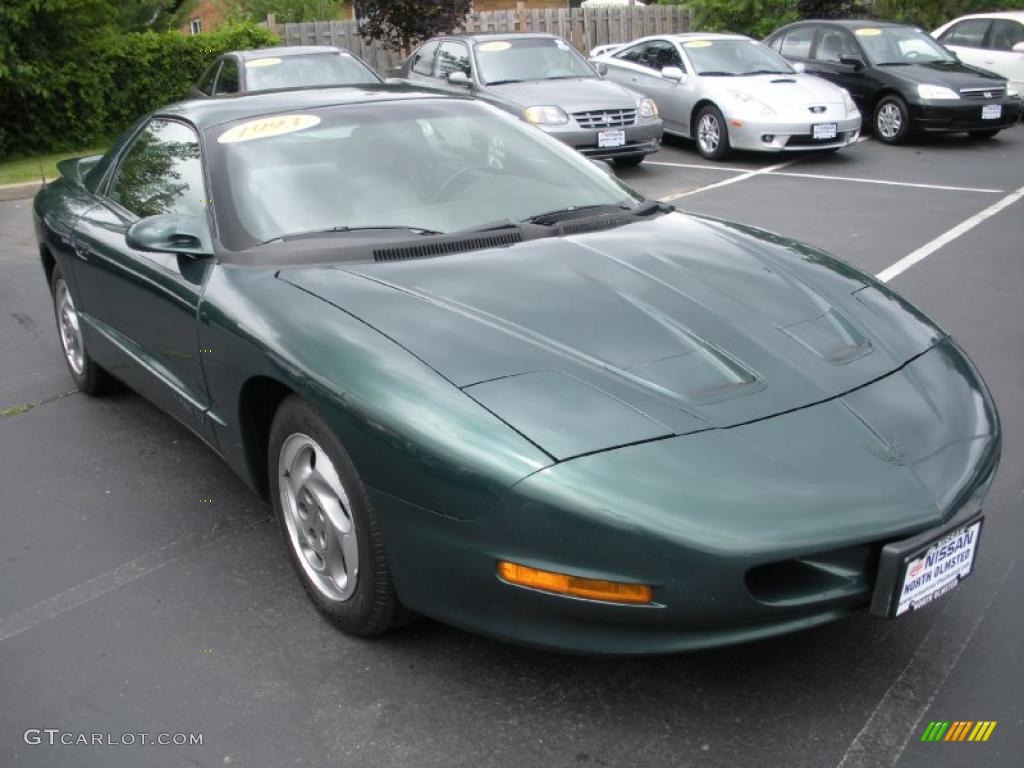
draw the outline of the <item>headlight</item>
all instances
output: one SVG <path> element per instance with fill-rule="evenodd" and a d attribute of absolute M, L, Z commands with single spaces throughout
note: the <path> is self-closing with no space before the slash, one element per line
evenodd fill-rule
<path fill-rule="evenodd" d="M 947 87 L 929 84 L 919 84 L 917 87 L 918 94 L 923 99 L 958 99 L 960 98 L 958 93 Z"/>
<path fill-rule="evenodd" d="M 844 106 L 847 112 L 849 113 L 858 111 L 858 108 L 853 100 L 851 95 L 846 89 L 842 89 Z"/>
<path fill-rule="evenodd" d="M 651 98 L 644 98 L 639 101 L 638 108 L 638 113 L 641 118 L 653 118 L 658 116 L 658 109 L 656 104 Z"/>
<path fill-rule="evenodd" d="M 764 115 L 774 115 L 775 111 L 771 106 L 745 92 L 732 89 L 726 90 L 731 96 L 747 106 L 754 108 Z"/>
<path fill-rule="evenodd" d="M 530 106 L 525 109 L 523 113 L 525 119 L 529 122 L 536 125 L 553 125 L 564 124 L 568 122 L 568 116 L 562 109 L 556 106 Z"/>

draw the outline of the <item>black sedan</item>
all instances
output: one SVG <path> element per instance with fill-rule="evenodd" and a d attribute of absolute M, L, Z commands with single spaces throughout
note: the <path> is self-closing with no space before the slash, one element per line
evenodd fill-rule
<path fill-rule="evenodd" d="M 381 78 L 357 56 L 349 51 L 331 46 L 289 46 L 251 50 L 234 51 L 223 54 L 215 60 L 190 90 L 189 97 L 194 98 L 222 96 L 298 87 L 318 87 L 381 84 Z"/>
<path fill-rule="evenodd" d="M 916 132 L 966 132 L 974 138 L 989 138 L 1020 120 L 1021 97 L 1002 76 L 961 63 L 954 54 L 918 28 L 895 23 L 863 20 L 840 21 L 809 20 L 788 25 L 772 33 L 764 42 L 804 71 L 819 76 L 848 89 L 865 119 L 870 118 L 876 138 L 886 143 L 900 143 Z"/>

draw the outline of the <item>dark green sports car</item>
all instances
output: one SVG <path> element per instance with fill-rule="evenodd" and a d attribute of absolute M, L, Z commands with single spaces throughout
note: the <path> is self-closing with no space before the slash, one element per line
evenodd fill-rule
<path fill-rule="evenodd" d="M 543 132 L 481 103 L 435 92 L 386 86 L 295 91 L 175 104 L 140 119 L 105 156 L 70 161 L 34 201 L 38 241 L 67 363 L 80 390 L 97 394 L 116 377 L 183 422 L 272 503 L 280 520 L 289 555 L 315 604 L 347 633 L 373 636 L 420 614 L 495 637 L 555 649 L 599 653 L 657 653 L 737 642 L 805 628 L 863 609 L 888 618 L 925 606 L 972 572 L 982 525 L 980 506 L 997 466 L 1001 439 L 995 407 L 977 371 L 951 338 L 887 287 L 812 248 L 752 228 L 683 214 L 640 195 Z"/>

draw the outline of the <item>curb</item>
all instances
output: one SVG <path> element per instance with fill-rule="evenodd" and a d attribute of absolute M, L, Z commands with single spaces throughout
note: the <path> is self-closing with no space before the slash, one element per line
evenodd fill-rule
<path fill-rule="evenodd" d="M 17 184 L 0 185 L 0 201 L 8 201 L 32 198 L 42 186 L 44 182 L 38 181 Z"/>

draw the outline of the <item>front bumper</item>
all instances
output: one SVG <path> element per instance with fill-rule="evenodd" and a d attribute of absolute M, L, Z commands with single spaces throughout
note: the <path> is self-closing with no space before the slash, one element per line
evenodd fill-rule
<path fill-rule="evenodd" d="M 874 586 L 879 555 L 884 544 L 941 526 L 961 509 L 980 506 L 998 465 L 1000 438 L 994 407 L 971 364 L 948 340 L 884 379 L 840 398 L 748 425 L 636 445 L 570 460 L 545 469 L 519 483 L 498 505 L 472 520 L 455 520 L 376 491 L 370 493 L 380 516 L 398 597 L 413 610 L 457 626 L 518 643 L 562 651 L 604 654 L 656 654 L 738 643 L 814 626 L 868 607 Z M 495 574 L 498 559 L 583 577 L 647 584 L 653 588 L 652 604 L 616 605 L 549 594 L 504 583 Z M 870 414 L 896 448 L 887 452 L 872 444 L 872 429 L 850 429 L 851 414 Z"/>
<path fill-rule="evenodd" d="M 960 132 L 980 130 L 994 130 L 1008 128 L 1020 121 L 1022 112 L 1022 101 L 1016 98 L 1006 97 L 1001 99 L 981 100 L 966 100 L 943 103 L 934 102 L 909 104 L 911 123 L 913 130 L 928 132 Z M 983 106 L 999 104 L 1002 108 L 1000 117 L 996 119 L 982 119 Z"/>
<path fill-rule="evenodd" d="M 611 159 L 616 157 L 646 155 L 659 151 L 663 132 L 663 124 L 659 118 L 640 118 L 632 125 L 623 127 L 626 143 L 617 147 L 598 147 L 598 135 L 601 129 L 581 129 L 570 117 L 570 122 L 564 125 L 552 126 L 540 126 L 544 131 L 590 158 L 599 159 Z"/>
<path fill-rule="evenodd" d="M 725 116 L 728 124 L 730 145 L 735 149 L 773 152 L 832 149 L 847 146 L 856 142 L 859 137 L 862 121 L 859 113 L 837 117 L 833 108 L 820 115 L 797 116 L 789 114 L 778 117 L 749 118 Z M 813 125 L 835 122 L 837 133 L 835 140 L 814 140 L 813 135 Z"/>

